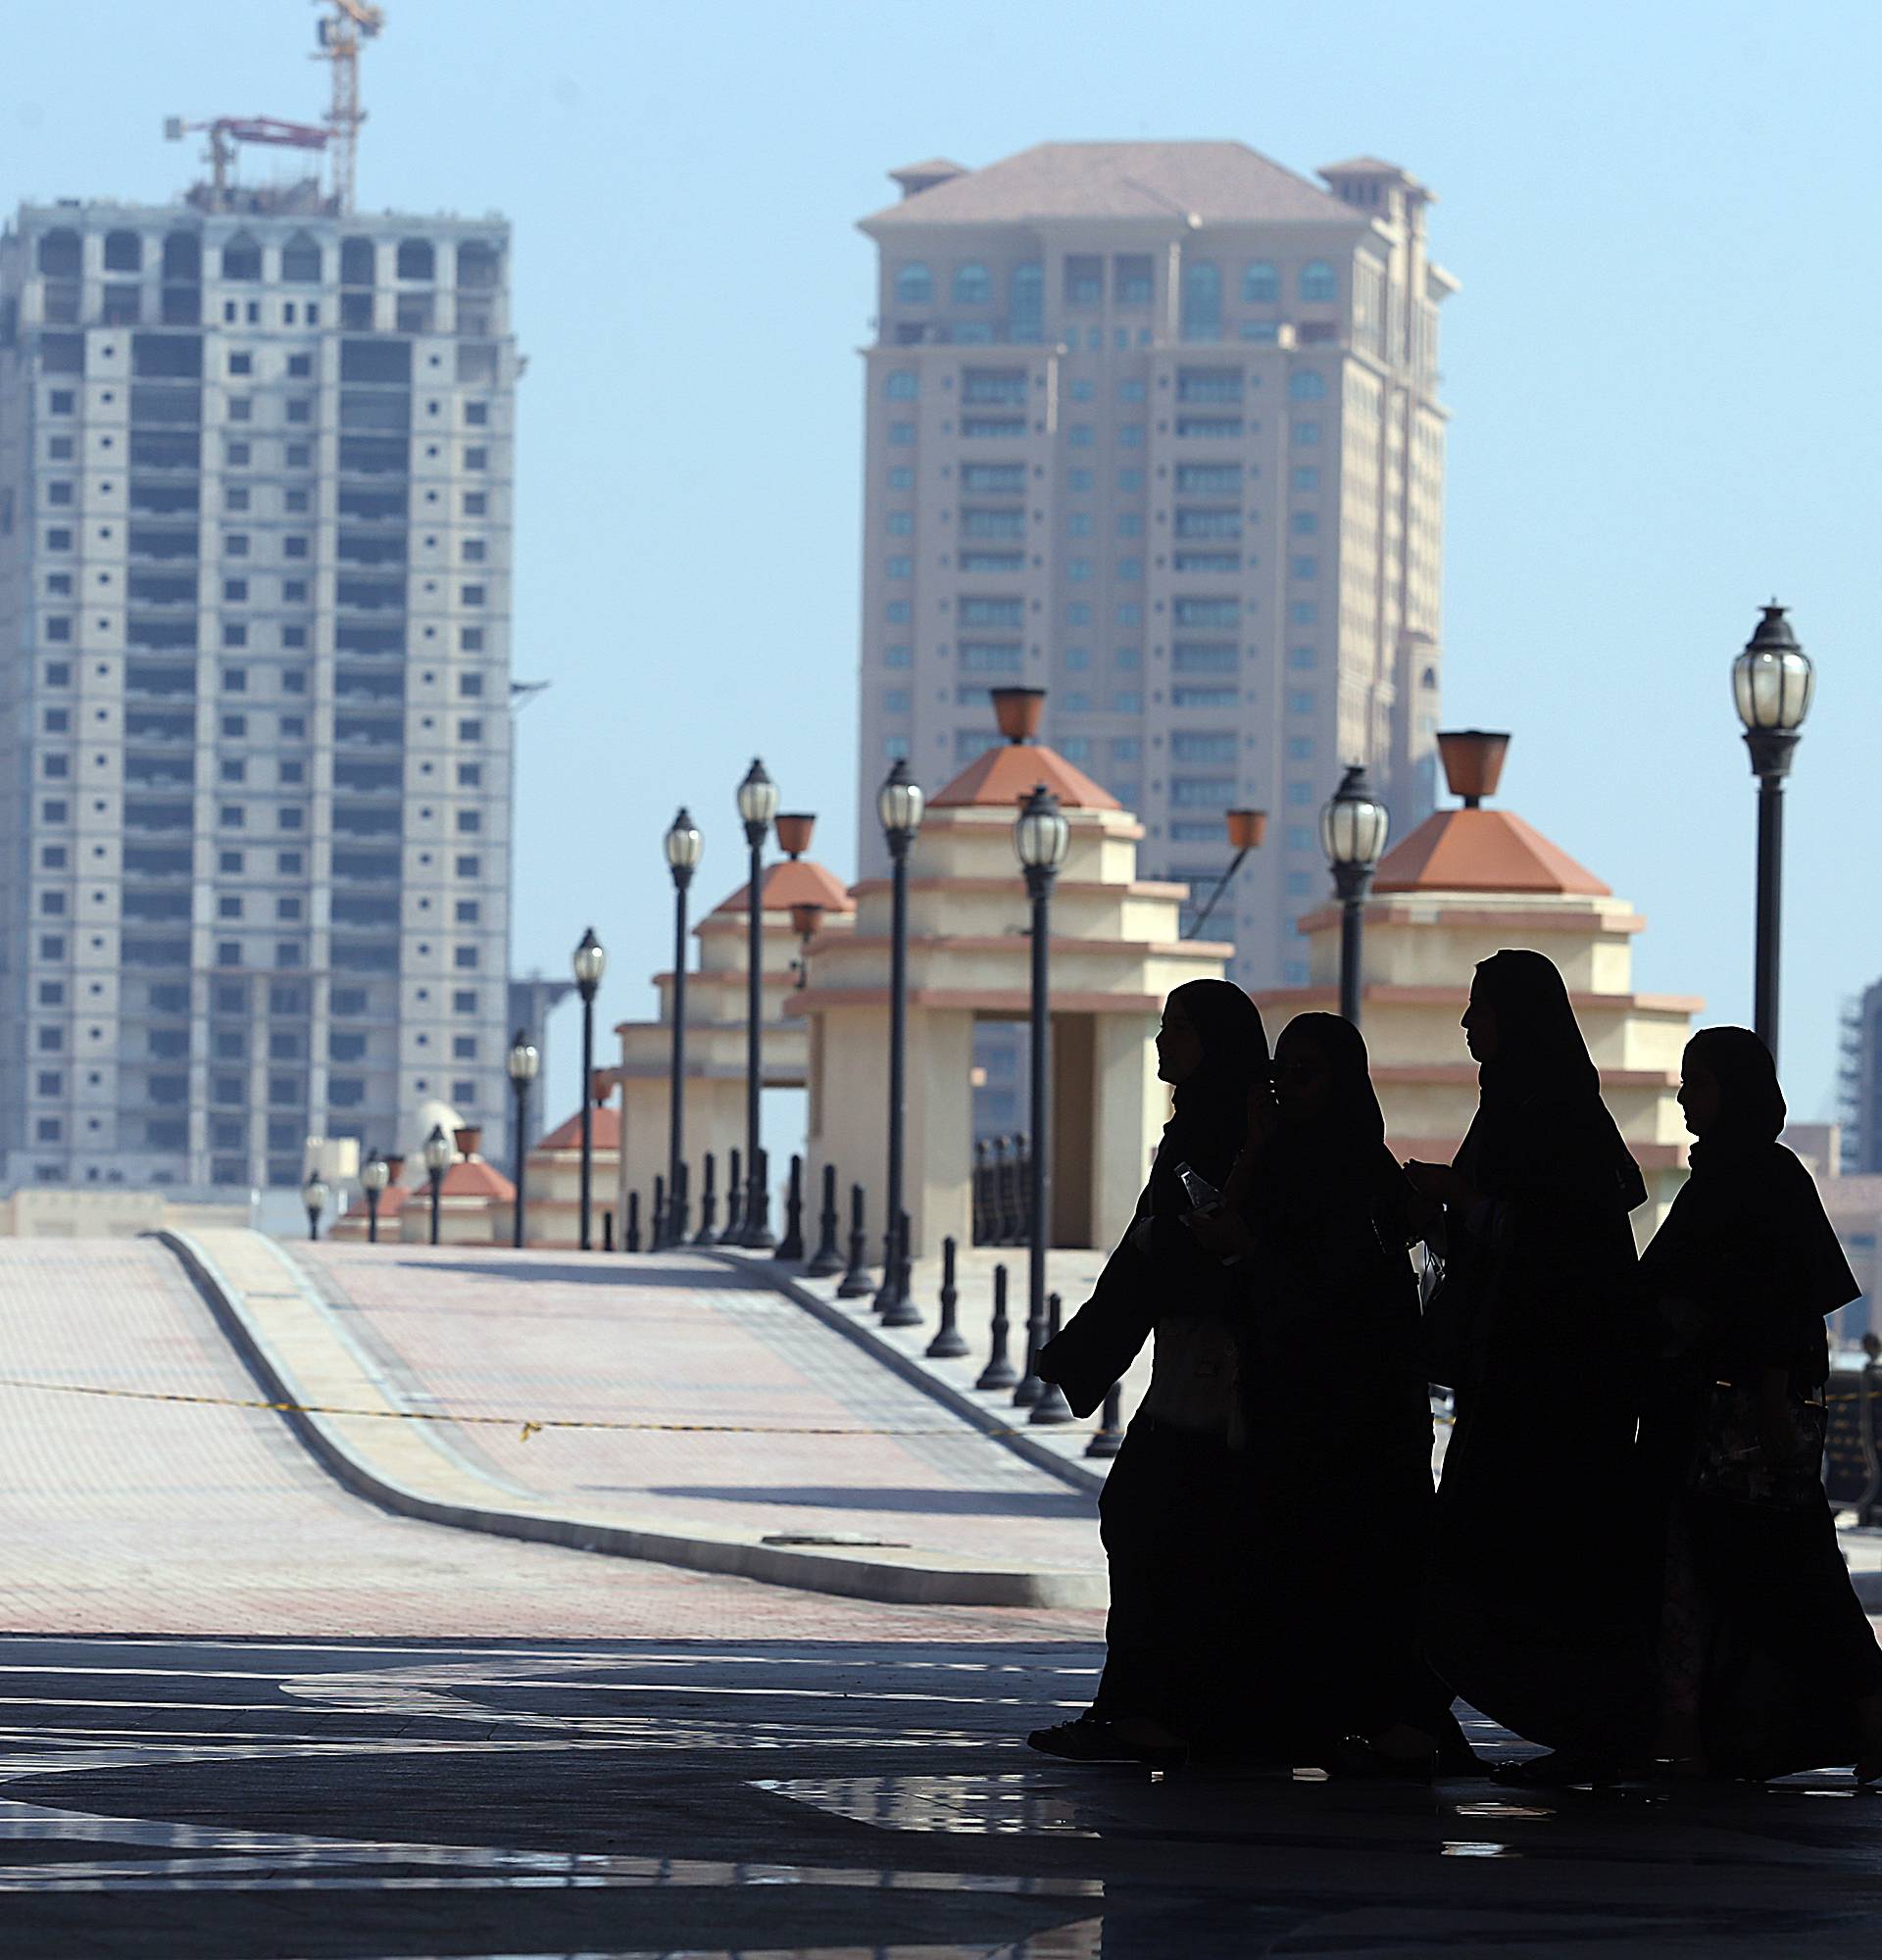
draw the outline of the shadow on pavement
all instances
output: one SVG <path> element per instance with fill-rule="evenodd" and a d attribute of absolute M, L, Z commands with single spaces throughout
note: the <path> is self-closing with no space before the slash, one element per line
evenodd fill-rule
<path fill-rule="evenodd" d="M 1072 1492 L 1009 1492 L 882 1487 L 690 1486 L 644 1486 L 647 1494 L 665 1497 L 939 1515 L 979 1515 L 1041 1518 L 1088 1519 L 1097 1516 L 1097 1497 Z M 638 1487 L 584 1485 L 582 1491 L 638 1493 Z"/>

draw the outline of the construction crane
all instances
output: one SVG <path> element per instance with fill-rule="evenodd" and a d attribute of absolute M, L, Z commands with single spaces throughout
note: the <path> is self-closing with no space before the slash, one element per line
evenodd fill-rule
<path fill-rule="evenodd" d="M 189 132 L 208 131 L 210 143 L 212 210 L 233 209 L 230 174 L 238 144 L 255 143 L 321 152 L 328 148 L 329 132 L 325 127 L 264 117 L 223 117 L 204 122 L 187 122 L 177 116 L 165 119 L 164 133 L 167 140 L 180 140 Z"/>
<path fill-rule="evenodd" d="M 354 207 L 358 132 L 367 116 L 360 103 L 359 58 L 362 41 L 378 36 L 384 25 L 384 9 L 367 0 L 315 0 L 315 4 L 329 7 L 317 24 L 319 50 L 314 59 L 328 61 L 332 71 L 331 100 L 326 123 L 331 139 L 333 208 L 340 216 L 350 214 Z"/>

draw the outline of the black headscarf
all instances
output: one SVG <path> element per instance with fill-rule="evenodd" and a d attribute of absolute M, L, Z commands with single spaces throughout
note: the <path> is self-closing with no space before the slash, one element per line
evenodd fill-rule
<path fill-rule="evenodd" d="M 1476 966 L 1473 994 L 1495 1014 L 1498 1053 L 1479 1066 L 1480 1107 L 1455 1162 L 1474 1187 L 1494 1199 L 1526 1182 L 1525 1169 L 1534 1159 L 1532 1129 L 1540 1124 L 1552 1125 L 1555 1161 L 1565 1168 L 1561 1146 L 1573 1156 L 1572 1182 L 1631 1212 L 1649 1196 L 1641 1173 L 1601 1099 L 1599 1075 L 1579 1029 L 1564 982 L 1554 962 L 1533 950 L 1502 950 Z"/>
<path fill-rule="evenodd" d="M 1788 1309 L 1812 1324 L 1860 1295 L 1808 1170 L 1777 1141 L 1787 1116 L 1774 1059 L 1764 1042 L 1750 1029 L 1723 1026 L 1698 1031 L 1688 1043 L 1684 1059 L 1712 1073 L 1721 1091 L 1717 1121 L 1690 1150 L 1691 1177 L 1642 1262 L 1649 1283 L 1670 1293 L 1690 1289 L 1702 1295 L 1701 1303 L 1720 1312 L 1726 1329 L 1741 1349 L 1762 1346 L 1747 1330 L 1766 1335 Z M 1817 1334 L 1802 1334 L 1798 1350 L 1814 1360 Z"/>
<path fill-rule="evenodd" d="M 1175 1174 L 1177 1165 L 1186 1161 L 1219 1190 L 1245 1142 L 1247 1102 L 1251 1088 L 1268 1074 L 1268 1047 L 1259 1009 L 1242 988 L 1223 980 L 1205 979 L 1186 983 L 1172 992 L 1165 1005 L 1179 1004 L 1199 1034 L 1203 1054 L 1198 1068 L 1174 1090 L 1172 1116 L 1164 1131 L 1151 1178 L 1152 1210 L 1159 1216 L 1179 1215 L 1191 1207 Z"/>
<path fill-rule="evenodd" d="M 1697 1062 L 1714 1076 L 1720 1088 L 1719 1123 L 1709 1138 L 1695 1142 L 1690 1156 L 1696 1169 L 1707 1157 L 1727 1154 L 1732 1148 L 1777 1142 L 1787 1120 L 1787 1107 L 1777 1076 L 1775 1060 L 1765 1044 L 1754 1031 L 1731 1025 L 1700 1030 L 1687 1043 L 1684 1058 Z"/>
<path fill-rule="evenodd" d="M 1317 1154 L 1346 1165 L 1375 1159 L 1385 1144 L 1385 1120 L 1370 1078 L 1366 1047 L 1359 1028 L 1341 1016 L 1325 1012 L 1307 1012 L 1289 1020 L 1278 1039 L 1280 1043 L 1312 1042 L 1326 1073 L 1327 1098 L 1321 1113 L 1308 1126 L 1292 1132 L 1292 1140 L 1309 1154 Z"/>

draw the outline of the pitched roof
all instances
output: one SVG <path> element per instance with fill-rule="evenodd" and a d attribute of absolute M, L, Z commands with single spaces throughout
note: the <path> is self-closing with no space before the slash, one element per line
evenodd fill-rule
<path fill-rule="evenodd" d="M 1435 813 L 1382 858 L 1373 881 L 1374 892 L 1465 891 L 1610 896 L 1610 889 L 1512 812 L 1500 809 L 1466 808 L 1442 810 Z"/>
<path fill-rule="evenodd" d="M 1366 222 L 1364 218 L 1325 190 L 1241 143 L 1229 141 L 1044 143 L 929 188 L 860 220 L 863 229 L 1086 218 L 1196 218 L 1205 223 L 1273 220 Z"/>
<path fill-rule="evenodd" d="M 1041 784 L 1057 795 L 1063 807 L 1073 808 L 1117 809 L 1121 806 L 1097 783 L 1050 748 L 1034 744 L 1009 742 L 985 752 L 930 799 L 929 808 L 995 807 L 1013 809 Z"/>
<path fill-rule="evenodd" d="M 484 1158 L 477 1157 L 470 1159 L 461 1158 L 445 1170 L 440 1189 L 442 1198 L 484 1198 L 502 1200 L 514 1200 L 515 1185 Z"/>
<path fill-rule="evenodd" d="M 803 858 L 778 861 L 765 870 L 762 897 L 765 911 L 786 911 L 796 904 L 817 904 L 831 911 L 850 912 L 855 908 L 845 886 L 826 868 Z M 749 880 L 714 907 L 715 913 L 747 910 Z"/>
<path fill-rule="evenodd" d="M 598 1152 L 619 1150 L 619 1111 L 613 1106 L 599 1105 L 592 1109 L 591 1136 L 593 1149 Z M 532 1148 L 532 1152 L 580 1149 L 580 1112 L 576 1111 L 539 1140 Z"/>

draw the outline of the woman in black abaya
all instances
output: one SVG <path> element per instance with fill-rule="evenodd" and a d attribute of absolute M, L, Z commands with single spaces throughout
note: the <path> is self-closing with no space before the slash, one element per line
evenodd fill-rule
<path fill-rule="evenodd" d="M 1181 1222 L 1198 1202 L 1178 1174 L 1183 1168 L 1220 1192 L 1243 1147 L 1251 1099 L 1268 1097 L 1268 1054 L 1260 1014 L 1246 993 L 1229 982 L 1201 979 L 1170 994 L 1158 1040 L 1160 1076 L 1174 1086 L 1173 1108 L 1132 1223 L 1086 1304 L 1037 1358 L 1042 1378 L 1060 1383 L 1075 1412 L 1089 1414 L 1154 1333 L 1152 1384 L 1113 1463 L 1099 1505 L 1111 1582 L 1105 1671 L 1092 1708 L 1083 1717 L 1030 1734 L 1033 1747 L 1080 1760 L 1180 1758 L 1209 1716 L 1203 1684 L 1216 1678 L 1240 1632 L 1234 1623 L 1235 1544 L 1242 1526 L 1242 1436 L 1229 1275 Z"/>
<path fill-rule="evenodd" d="M 1642 1432 L 1664 1520 L 1659 1657 L 1660 1752 L 1683 1774 L 1767 1777 L 1855 1760 L 1859 1781 L 1882 1779 L 1882 1651 L 1850 1584 L 1821 1479 L 1828 1355 L 1823 1318 L 1859 1294 L 1808 1172 L 1778 1140 L 1786 1111 L 1771 1054 L 1754 1032 L 1730 1027 L 1701 1031 L 1684 1051 L 1680 1099 L 1694 1142 L 1690 1177 L 1641 1262 L 1662 1354 Z"/>
<path fill-rule="evenodd" d="M 1651 1533 L 1636 1464 L 1638 1314 L 1630 1212 L 1647 1199 L 1643 1179 L 1607 1110 L 1560 971 L 1534 951 L 1503 951 L 1477 966 L 1463 1026 L 1480 1070 L 1480 1109 L 1453 1165 L 1408 1164 L 1413 1185 L 1446 1207 L 1447 1277 L 1426 1314 L 1434 1376 L 1456 1389 L 1457 1417 L 1440 1487 L 1424 1625 L 1426 1654 L 1450 1688 L 1492 1718 L 1555 1753 L 1505 1771 L 1511 1781 L 1569 1782 L 1610 1775 L 1645 1754 L 1650 1740 Z"/>
<path fill-rule="evenodd" d="M 1432 1425 L 1410 1247 L 1420 1235 L 1418 1199 L 1385 1145 L 1385 1127 L 1359 1029 L 1332 1013 L 1303 1013 L 1288 1023 L 1275 1048 L 1276 1124 L 1251 1146 L 1231 1184 L 1226 1216 L 1191 1223 L 1198 1235 L 1228 1258 L 1245 1289 L 1242 1374 L 1247 1420 L 1254 1621 L 1264 1631 L 1257 1667 L 1244 1671 L 1240 1700 L 1250 1736 L 1278 1743 L 1295 1758 L 1371 1774 L 1475 1771 L 1477 1764 L 1449 1711 L 1450 1695 L 1415 1656 L 1416 1617 L 1432 1518 Z"/>

